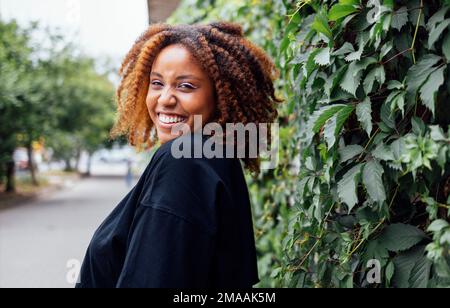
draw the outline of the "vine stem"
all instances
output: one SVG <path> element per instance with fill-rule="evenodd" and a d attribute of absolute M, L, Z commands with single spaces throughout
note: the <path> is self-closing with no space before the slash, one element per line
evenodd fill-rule
<path fill-rule="evenodd" d="M 346 258 L 343 263 L 347 263 L 350 258 L 362 245 L 368 239 L 362 239 L 358 244 L 349 254 Z M 389 209 L 391 208 L 396 197 L 399 189 L 399 185 L 397 185 L 396 189 L 392 198 L 389 204 Z M 373 234 L 385 221 L 387 219 L 383 218 L 377 225 L 370 233 L 369 236 Z"/>
<path fill-rule="evenodd" d="M 397 194 L 399 189 L 399 185 L 397 185 L 396 189 L 389 205 L 389 209 L 391 209 L 392 206 Z"/>
<path fill-rule="evenodd" d="M 297 8 L 295 12 L 289 15 L 286 16 L 290 17 L 290 19 L 288 23 L 289 24 L 290 24 L 295 15 L 306 5 L 312 0 L 304 0 L 303 4 L 301 0 L 297 5 Z"/>
<path fill-rule="evenodd" d="M 358 160 L 359 162 L 362 158 L 364 154 L 376 135 L 377 135 L 380 130 L 379 126 L 377 129 L 372 135 L 364 148 L 363 152 L 362 152 L 358 158 Z"/>
<path fill-rule="evenodd" d="M 302 259 L 298 266 L 293 267 L 290 271 L 295 271 L 299 269 L 304 264 L 308 257 L 309 257 L 316 247 L 321 241 L 325 230 L 322 228 L 320 235 L 312 247 Z M 327 220 L 331 213 L 335 205 L 335 202 L 330 208 L 325 218 L 324 217 L 324 221 L 328 221 Z"/>
<path fill-rule="evenodd" d="M 350 252 L 346 258 L 343 263 L 347 263 L 353 254 L 364 244 L 366 240 L 364 239 L 362 240 L 361 240 L 355 248 Z M 384 217 L 371 232 L 369 236 L 375 232 L 385 221 L 385 219 Z"/>
<path fill-rule="evenodd" d="M 395 55 L 386 61 L 381 63 L 381 65 L 385 65 L 386 64 L 403 54 L 407 52 L 412 51 L 412 49 L 410 48 L 408 48 L 399 53 Z"/>
<path fill-rule="evenodd" d="M 405 10 L 405 13 L 415 10 L 421 9 L 425 8 L 422 6 L 424 5 L 412 8 Z"/>
<path fill-rule="evenodd" d="M 416 65 L 415 50 L 414 52 L 416 39 L 417 37 L 418 31 L 420 24 L 420 18 L 421 20 L 423 10 L 423 0 L 421 0 L 421 5 L 420 5 L 422 8 L 420 9 L 417 22 L 414 35 L 412 44 L 410 50 L 411 48 L 413 60 L 414 65 L 415 63 Z"/>
<path fill-rule="evenodd" d="M 446 209 L 450 209 L 450 205 L 442 204 L 443 203 L 438 203 L 438 207 L 445 208 Z"/>
<path fill-rule="evenodd" d="M 295 271 L 299 269 L 304 264 L 307 259 L 311 254 L 314 250 L 315 248 L 320 242 L 322 238 L 323 234 L 321 234 L 321 235 L 318 240 L 317 240 L 313 246 L 302 259 L 299 265 L 294 267 L 292 270 L 293 271 Z"/>

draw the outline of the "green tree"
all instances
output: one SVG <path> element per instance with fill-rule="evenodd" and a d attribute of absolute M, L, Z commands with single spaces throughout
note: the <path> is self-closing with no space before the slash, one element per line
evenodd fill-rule
<path fill-rule="evenodd" d="M 100 148 L 110 146 L 109 131 L 114 119 L 113 86 L 108 77 L 111 69 L 103 68 L 104 73 L 98 72 L 97 61 L 82 54 L 77 47 L 70 43 L 60 34 L 40 29 L 37 24 L 32 24 L 27 30 L 22 30 L 15 22 L 5 23 L 0 22 L 0 71 L 0 178 L 7 174 L 7 191 L 14 191 L 14 163 L 12 155 L 17 146 L 24 146 L 28 149 L 29 167 L 33 184 L 38 185 L 33 158 L 33 142 L 42 140 L 53 149 L 54 158 L 65 160 L 68 170 L 72 169 L 71 159 L 78 160 L 82 151 L 86 150 L 91 154 Z M 37 30 L 47 39 L 38 43 L 32 39 Z"/>
<path fill-rule="evenodd" d="M 24 81 L 30 62 L 30 57 L 32 50 L 29 46 L 29 32 L 21 29 L 15 22 L 7 23 L 0 22 L 0 167 L 0 177 L 6 176 L 6 191 L 10 192 L 15 190 L 14 179 L 14 168 L 13 153 L 18 143 L 17 134 L 20 129 L 20 122 L 13 120 L 20 117 L 20 111 L 24 103 L 20 100 L 21 94 L 27 91 L 27 86 Z"/>
<path fill-rule="evenodd" d="M 82 150 L 86 150 L 90 154 L 101 148 L 109 145 L 109 130 L 114 121 L 114 102 L 113 98 L 114 90 L 113 86 L 106 75 L 97 73 L 94 62 L 91 58 L 62 55 L 58 58 L 53 57 L 51 65 L 57 65 L 52 72 L 57 76 L 52 86 L 52 98 L 58 105 L 55 117 L 56 125 L 48 138 L 48 144 L 54 151 L 54 157 L 66 161 L 66 170 L 72 170 L 71 159 L 75 158 L 77 163 Z M 66 141 L 61 139 L 66 137 Z"/>

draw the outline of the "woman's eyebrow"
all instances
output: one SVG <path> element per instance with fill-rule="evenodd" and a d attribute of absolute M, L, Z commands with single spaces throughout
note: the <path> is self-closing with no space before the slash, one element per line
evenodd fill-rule
<path fill-rule="evenodd" d="M 181 75 L 176 78 L 176 80 L 191 79 L 202 80 L 202 79 L 194 75 L 187 74 L 185 75 Z M 153 72 L 150 74 L 159 78 L 163 78 L 163 77 L 160 73 L 156 72 Z"/>
<path fill-rule="evenodd" d="M 159 78 L 163 78 L 164 77 L 160 74 L 156 72 L 151 72 L 151 76 L 155 76 Z"/>
<path fill-rule="evenodd" d="M 179 76 L 175 79 L 177 80 L 188 79 L 192 79 L 201 80 L 201 79 L 193 75 L 182 75 L 180 76 Z"/>

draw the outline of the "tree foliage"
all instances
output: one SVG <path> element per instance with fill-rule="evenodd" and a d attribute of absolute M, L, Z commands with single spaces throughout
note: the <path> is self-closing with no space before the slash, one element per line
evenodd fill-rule
<path fill-rule="evenodd" d="M 14 21 L 6 23 L 0 21 L 0 179 L 4 176 L 5 164 L 12 161 L 12 155 L 17 146 L 23 146 L 32 150 L 32 143 L 38 141 L 53 148 L 54 158 L 69 161 L 77 156 L 82 149 L 91 153 L 107 144 L 109 139 L 109 131 L 114 119 L 113 86 L 106 73 L 100 73 L 94 60 L 80 53 L 78 47 L 68 42 L 62 35 L 41 29 L 37 23 L 23 29 Z M 38 42 L 34 39 L 37 32 L 47 39 Z"/>

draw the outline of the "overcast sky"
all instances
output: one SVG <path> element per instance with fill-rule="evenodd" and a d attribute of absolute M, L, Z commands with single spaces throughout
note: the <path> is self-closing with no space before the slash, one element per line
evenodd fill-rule
<path fill-rule="evenodd" d="M 0 0 L 0 17 L 4 20 L 16 19 L 21 24 L 26 25 L 31 21 L 38 21 L 43 25 L 54 27 L 60 27 L 65 32 L 75 34 L 74 39 L 89 55 L 96 57 L 106 55 L 117 61 L 121 59 L 130 48 L 137 37 L 146 29 L 148 20 L 146 0 Z"/>

